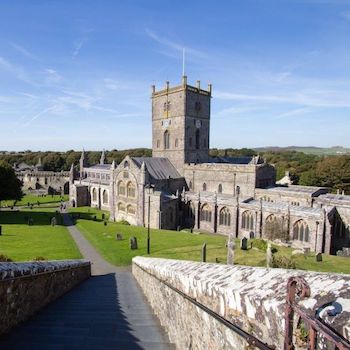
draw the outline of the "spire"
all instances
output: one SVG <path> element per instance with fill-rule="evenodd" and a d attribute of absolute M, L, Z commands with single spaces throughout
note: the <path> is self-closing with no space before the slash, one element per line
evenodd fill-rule
<path fill-rule="evenodd" d="M 70 169 L 71 174 L 73 171 L 74 173 L 74 163 L 72 163 Z"/>
<path fill-rule="evenodd" d="M 100 164 L 105 164 L 105 150 L 103 149 L 100 159 Z"/>
<path fill-rule="evenodd" d="M 85 152 L 84 147 L 81 154 L 80 160 L 84 160 L 85 158 Z"/>
<path fill-rule="evenodd" d="M 111 165 L 111 169 L 113 170 L 117 167 L 116 166 L 115 160 L 113 160 Z"/>

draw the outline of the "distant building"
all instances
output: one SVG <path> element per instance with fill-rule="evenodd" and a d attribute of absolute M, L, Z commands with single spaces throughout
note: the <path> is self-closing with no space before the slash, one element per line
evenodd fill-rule
<path fill-rule="evenodd" d="M 334 253 L 339 249 L 350 246 L 349 226 L 350 222 L 350 196 L 329 194 L 326 188 L 299 186 L 293 186 L 288 174 L 282 186 L 277 186 L 275 169 L 258 156 L 209 158 L 211 93 L 213 88 L 209 84 L 207 89 L 202 89 L 198 80 L 196 87 L 188 85 L 185 76 L 180 86 L 170 87 L 167 81 L 165 88 L 158 91 L 152 86 L 152 157 L 127 157 L 119 164 L 106 164 L 103 151 L 100 163 L 88 168 L 84 151 L 81 156 L 79 173 L 75 173 L 72 166 L 70 178 L 70 201 L 73 206 L 87 205 L 110 211 L 110 220 L 126 220 L 134 225 L 146 226 L 149 220 L 151 228 L 174 229 L 186 227 L 209 232 L 242 237 L 261 238 L 275 240 L 300 248 L 308 248 L 312 251 Z"/>

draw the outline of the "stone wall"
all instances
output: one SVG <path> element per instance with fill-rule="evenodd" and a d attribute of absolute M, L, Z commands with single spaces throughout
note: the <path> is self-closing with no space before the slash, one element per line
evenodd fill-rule
<path fill-rule="evenodd" d="M 285 321 L 284 322 L 287 279 L 292 276 L 302 276 L 310 286 L 312 296 L 298 303 L 310 316 L 315 316 L 315 311 L 328 302 L 335 302 L 341 312 L 328 320 L 337 331 L 349 339 L 350 335 L 350 275 L 319 273 L 294 270 L 258 268 L 243 266 L 230 266 L 226 265 L 141 257 L 134 257 L 133 262 L 133 273 L 163 326 L 166 328 L 171 342 L 175 343 L 178 349 L 248 349 L 247 344 L 243 338 L 209 314 L 163 283 L 163 281 L 221 316 L 228 321 L 235 324 L 243 330 L 264 342 L 279 349 L 283 348 Z"/>
<path fill-rule="evenodd" d="M 26 320 L 46 305 L 53 301 L 67 292 L 82 281 L 90 277 L 91 272 L 90 267 L 90 262 L 83 260 L 68 260 L 66 261 L 32 262 L 24 263 L 0 263 L 0 335 L 5 333 L 18 324 Z"/>

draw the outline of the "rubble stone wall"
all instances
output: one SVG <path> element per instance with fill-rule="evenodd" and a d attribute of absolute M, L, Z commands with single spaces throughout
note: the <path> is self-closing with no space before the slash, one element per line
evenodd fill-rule
<path fill-rule="evenodd" d="M 235 265 L 231 266 L 226 265 L 141 257 L 134 257 L 133 262 L 133 273 L 160 321 L 167 331 L 171 342 L 175 343 L 178 349 L 248 349 L 245 339 L 218 321 L 214 317 L 191 302 L 185 296 L 192 298 L 220 316 L 266 343 L 279 349 L 283 348 L 285 329 L 285 306 L 287 282 L 288 278 L 294 276 L 304 277 L 311 289 L 311 296 L 297 303 L 311 316 L 324 305 L 329 302 L 333 302 L 334 308 L 341 311 L 336 316 L 327 318 L 334 328 L 348 339 L 350 338 L 350 275 L 308 272 L 296 270 L 270 269 Z M 180 294 L 168 286 L 164 282 L 183 293 Z"/>
<path fill-rule="evenodd" d="M 64 294 L 81 282 L 90 277 L 91 273 L 90 262 L 83 260 L 69 260 L 65 261 L 55 261 L 39 262 L 17 263 L 0 263 L 0 335 L 8 332 L 11 328 L 24 321 L 48 304 Z"/>

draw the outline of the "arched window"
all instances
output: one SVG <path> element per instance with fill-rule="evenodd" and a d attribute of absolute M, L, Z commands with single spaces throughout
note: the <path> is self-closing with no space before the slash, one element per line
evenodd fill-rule
<path fill-rule="evenodd" d="M 157 148 L 161 147 L 160 146 L 160 140 L 157 140 Z"/>
<path fill-rule="evenodd" d="M 206 183 L 203 183 L 202 188 L 203 191 L 206 191 L 207 190 L 207 186 Z"/>
<path fill-rule="evenodd" d="M 135 212 L 135 207 L 131 205 L 128 205 L 127 208 L 127 214 L 129 214 L 134 215 L 136 211 Z"/>
<path fill-rule="evenodd" d="M 245 211 L 242 215 L 242 221 L 241 225 L 242 229 L 249 230 L 254 230 L 254 217 L 253 213 L 249 211 Z"/>
<path fill-rule="evenodd" d="M 168 130 L 167 129 L 164 133 L 164 149 L 169 149 L 170 147 L 170 135 Z"/>
<path fill-rule="evenodd" d="M 125 208 L 126 210 L 125 205 L 125 204 L 121 202 L 119 203 L 118 204 L 118 211 L 123 212 L 125 212 Z"/>
<path fill-rule="evenodd" d="M 188 214 L 187 212 L 189 218 L 194 218 L 195 216 L 195 209 L 194 205 L 190 200 L 187 204 L 188 212 Z"/>
<path fill-rule="evenodd" d="M 127 196 L 133 198 L 135 197 L 135 187 L 132 182 L 129 182 L 127 185 Z"/>
<path fill-rule="evenodd" d="M 199 129 L 196 130 L 195 141 L 195 148 L 198 149 L 200 148 L 200 133 Z"/>
<path fill-rule="evenodd" d="M 126 161 L 124 163 L 124 168 L 128 168 L 129 167 L 129 163 L 130 162 Z"/>
<path fill-rule="evenodd" d="M 189 188 L 191 191 L 193 187 L 192 182 L 191 180 L 189 183 Z"/>
<path fill-rule="evenodd" d="M 211 222 L 211 210 L 208 204 L 204 204 L 201 209 L 200 216 L 200 220 L 202 221 Z"/>
<path fill-rule="evenodd" d="M 118 195 L 121 196 L 125 196 L 125 186 L 123 182 L 121 180 L 118 184 Z"/>
<path fill-rule="evenodd" d="M 177 149 L 178 145 L 178 139 L 176 139 L 175 142 L 175 146 Z"/>
<path fill-rule="evenodd" d="M 219 215 L 219 225 L 230 226 L 231 222 L 231 217 L 230 212 L 228 208 L 225 207 L 221 209 Z"/>
<path fill-rule="evenodd" d="M 307 242 L 309 242 L 310 236 L 310 232 L 308 224 L 304 221 L 302 220 L 300 220 L 296 222 L 293 227 L 293 239 L 296 240 Z"/>
<path fill-rule="evenodd" d="M 92 201 L 96 202 L 97 200 L 97 192 L 96 188 L 93 188 L 92 193 Z"/>
<path fill-rule="evenodd" d="M 103 204 L 108 204 L 108 194 L 107 190 L 104 190 L 103 193 Z"/>
<path fill-rule="evenodd" d="M 218 189 L 218 193 L 222 193 L 222 184 L 219 184 Z"/>

